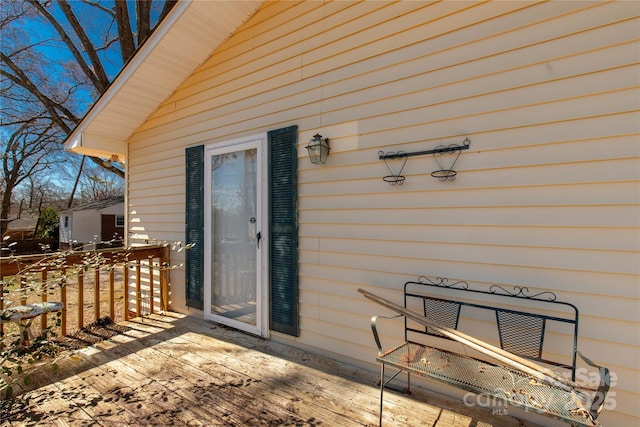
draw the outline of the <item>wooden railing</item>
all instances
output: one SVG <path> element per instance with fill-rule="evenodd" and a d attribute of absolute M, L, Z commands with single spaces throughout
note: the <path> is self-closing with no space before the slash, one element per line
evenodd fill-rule
<path fill-rule="evenodd" d="M 167 311 L 169 303 L 169 246 L 146 246 L 102 250 L 7 257 L 0 258 L 0 310 L 14 306 L 37 302 L 58 301 L 64 304 L 61 314 L 61 334 L 66 336 L 69 331 L 68 324 L 73 323 L 73 330 L 84 328 L 86 318 L 97 320 L 108 314 L 102 312 L 101 305 L 107 301 L 109 316 L 116 322 L 116 312 L 121 312 L 124 320 L 128 320 L 132 316 L 139 316 L 152 313 L 157 309 Z M 40 318 L 40 330 L 47 328 L 47 315 L 43 314 Z M 93 299 L 86 301 L 85 294 L 93 293 Z M 0 336 L 3 336 L 4 324 L 0 322 Z M 122 298 L 115 297 L 122 290 Z"/>

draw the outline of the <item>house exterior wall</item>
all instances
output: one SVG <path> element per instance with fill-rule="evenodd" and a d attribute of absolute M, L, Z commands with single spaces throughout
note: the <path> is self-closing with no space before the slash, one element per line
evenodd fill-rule
<path fill-rule="evenodd" d="M 101 215 L 97 210 L 93 209 L 88 210 L 74 211 L 72 214 L 72 227 L 71 238 L 72 240 L 82 244 L 94 243 L 99 241 L 101 237 Z"/>
<path fill-rule="evenodd" d="M 532 290 L 550 290 L 581 309 L 579 347 L 583 353 L 614 371 L 616 378 L 611 405 L 601 418 L 604 425 L 636 425 L 640 420 L 640 323 L 639 96 L 639 3 L 635 2 L 453 2 L 268 2 L 169 98 L 130 139 L 127 152 L 128 240 L 133 244 L 154 240 L 184 240 L 184 148 L 213 143 L 296 124 L 299 130 L 299 196 L 300 338 L 273 337 L 300 345 L 328 351 L 357 363 L 370 363 L 375 353 L 368 317 L 382 312 L 355 292 L 360 286 L 399 302 L 402 283 L 424 274 L 471 281 L 479 286 L 494 284 L 525 286 Z M 392 186 L 381 179 L 390 172 L 378 156 L 379 151 L 419 151 L 461 142 L 467 137 L 472 143 L 456 162 L 456 181 L 441 182 L 429 175 L 438 166 L 431 156 L 409 158 L 404 169 L 405 184 Z M 304 146 L 316 132 L 330 138 L 331 154 L 325 166 L 310 165 Z M 172 309 L 185 312 L 184 271 L 171 271 Z M 172 265 L 183 261 L 183 252 L 172 252 Z M 387 342 L 394 341 L 389 330 L 383 330 Z"/>

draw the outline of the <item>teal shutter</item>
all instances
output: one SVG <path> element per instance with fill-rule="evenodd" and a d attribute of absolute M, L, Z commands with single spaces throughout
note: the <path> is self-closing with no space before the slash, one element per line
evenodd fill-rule
<path fill-rule="evenodd" d="M 269 214 L 270 232 L 270 326 L 272 330 L 299 337 L 298 306 L 298 281 L 297 178 L 297 126 L 289 127 L 268 132 L 269 160 L 269 178 L 270 186 L 269 190 L 270 210 Z"/>
<path fill-rule="evenodd" d="M 185 206 L 186 216 L 185 220 L 186 225 L 185 234 L 187 244 L 196 244 L 192 248 L 186 251 L 185 257 L 186 291 L 186 306 L 203 310 L 203 279 L 204 257 L 204 146 L 186 148 L 186 201 Z"/>

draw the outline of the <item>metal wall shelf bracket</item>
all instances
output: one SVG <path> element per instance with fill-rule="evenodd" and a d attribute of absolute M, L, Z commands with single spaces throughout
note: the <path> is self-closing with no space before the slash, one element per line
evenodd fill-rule
<path fill-rule="evenodd" d="M 408 157 L 427 155 L 433 155 L 439 169 L 432 172 L 431 176 L 437 178 L 441 181 L 454 181 L 457 173 L 453 168 L 463 150 L 469 149 L 470 143 L 469 138 L 465 138 L 461 145 L 453 144 L 448 146 L 440 145 L 431 150 L 411 152 L 406 152 L 402 151 L 385 153 L 381 151 L 379 153 L 379 159 L 383 160 L 391 175 L 383 176 L 383 180 L 393 185 L 399 185 L 403 184 L 406 178 L 402 173 L 406 164 Z M 455 155 L 453 161 L 450 166 L 446 167 L 443 164 L 438 158 L 440 156 L 450 155 L 451 154 Z M 387 160 L 401 160 L 400 170 L 395 174 Z"/>

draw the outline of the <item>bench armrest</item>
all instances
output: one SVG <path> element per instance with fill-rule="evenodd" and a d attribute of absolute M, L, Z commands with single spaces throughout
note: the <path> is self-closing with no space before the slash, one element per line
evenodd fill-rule
<path fill-rule="evenodd" d="M 598 365 L 593 362 L 578 351 L 577 353 L 583 361 L 589 365 L 598 369 L 600 376 L 600 383 L 593 398 L 591 407 L 589 411 L 591 417 L 595 420 L 603 408 L 610 385 L 610 374 L 609 369 Z"/>
<path fill-rule="evenodd" d="M 392 319 L 402 317 L 401 313 L 397 315 L 393 316 L 373 316 L 371 319 L 371 327 L 374 337 L 378 350 L 378 355 L 382 354 L 382 348 L 380 339 L 378 334 L 377 327 L 377 319 L 379 318 L 388 319 Z"/>

